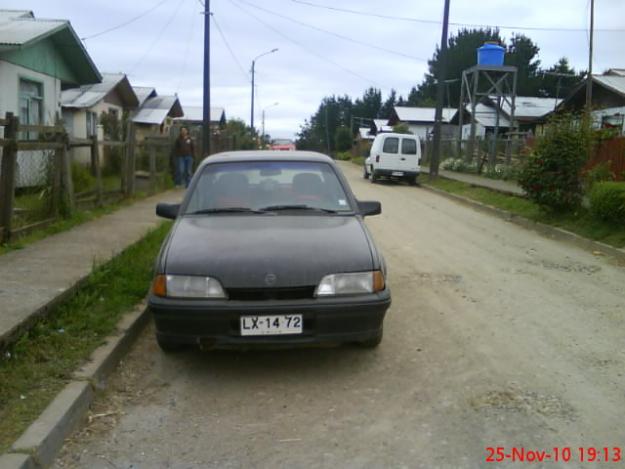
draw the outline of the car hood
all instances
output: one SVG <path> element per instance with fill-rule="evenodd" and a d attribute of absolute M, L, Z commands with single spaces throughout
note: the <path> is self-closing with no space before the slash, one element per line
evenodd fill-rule
<path fill-rule="evenodd" d="M 367 271 L 374 267 L 367 234 L 361 220 L 354 216 L 225 215 L 211 216 L 185 217 L 178 220 L 166 251 L 165 270 L 166 274 L 204 275 L 216 278 L 227 288 L 273 288 L 317 285 L 323 276 L 331 273 Z"/>

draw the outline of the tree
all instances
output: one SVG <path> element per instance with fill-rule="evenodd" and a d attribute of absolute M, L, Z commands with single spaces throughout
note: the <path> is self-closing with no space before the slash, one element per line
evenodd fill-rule
<path fill-rule="evenodd" d="M 521 34 L 513 35 L 505 57 L 505 65 L 517 66 L 517 95 L 524 96 L 537 96 L 541 82 L 541 78 L 539 74 L 540 61 L 536 58 L 540 48 L 528 37 Z"/>
<path fill-rule="evenodd" d="M 348 127 L 342 126 L 337 128 L 335 134 L 335 150 L 338 152 L 343 152 L 351 149 L 353 139 L 352 136 L 352 132 Z"/>
<path fill-rule="evenodd" d="M 583 81 L 586 75 L 585 71 L 576 72 L 570 65 L 567 57 L 562 57 L 551 67 L 541 72 L 542 74 L 542 79 L 540 84 L 539 93 L 541 96 L 557 98 L 556 97 L 562 98 L 569 94 L 577 85 Z M 550 75 L 553 73 L 572 76 L 560 76 Z"/>
<path fill-rule="evenodd" d="M 394 108 L 397 103 L 397 94 L 395 89 L 391 89 L 389 95 L 382 106 L 380 112 L 380 117 L 382 118 L 389 119 L 391 116 Z"/>
<path fill-rule="evenodd" d="M 231 139 L 233 148 L 235 150 L 247 150 L 256 148 L 256 134 L 252 135 L 250 127 L 246 126 L 245 121 L 238 119 L 229 119 L 227 122 L 223 131 L 223 139 Z"/>
<path fill-rule="evenodd" d="M 393 127 L 393 131 L 394 133 L 405 134 L 412 134 L 407 124 L 403 123 L 398 123 Z"/>

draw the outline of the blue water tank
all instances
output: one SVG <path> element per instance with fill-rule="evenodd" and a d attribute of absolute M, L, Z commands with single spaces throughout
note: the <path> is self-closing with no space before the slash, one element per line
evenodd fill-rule
<path fill-rule="evenodd" d="M 477 61 L 478 65 L 503 66 L 504 62 L 504 58 L 505 48 L 499 45 L 492 43 L 485 43 L 484 45 L 477 49 Z"/>

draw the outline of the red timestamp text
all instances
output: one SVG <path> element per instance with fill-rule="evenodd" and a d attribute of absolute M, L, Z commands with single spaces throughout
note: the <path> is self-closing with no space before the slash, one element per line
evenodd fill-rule
<path fill-rule="evenodd" d="M 555 447 L 548 449 L 530 449 L 522 447 L 486 447 L 486 457 L 485 462 L 489 463 L 508 462 L 537 463 L 547 462 L 598 463 L 615 463 L 622 462 L 622 449 L 619 447 Z"/>

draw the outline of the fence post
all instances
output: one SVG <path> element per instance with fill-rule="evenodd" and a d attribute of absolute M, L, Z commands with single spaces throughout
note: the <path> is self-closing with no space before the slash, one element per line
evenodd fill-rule
<path fill-rule="evenodd" d="M 60 158 L 61 185 L 62 189 L 61 192 L 65 201 L 65 216 L 71 216 L 74 212 L 75 206 L 74 191 L 71 168 L 71 163 L 67 146 L 64 144 L 59 148 Z"/>
<path fill-rule="evenodd" d="M 153 143 L 149 146 L 149 176 L 151 192 L 154 193 L 156 192 L 156 146 L 155 142 L 151 142 Z"/>
<path fill-rule="evenodd" d="M 0 224 L 3 228 L 0 234 L 0 241 L 5 243 L 10 241 L 12 228 L 12 220 L 14 200 L 17 157 L 17 135 L 19 124 L 18 118 L 8 111 L 6 114 L 7 125 L 5 126 L 4 137 L 10 143 L 2 149 L 2 160 L 0 172 Z"/>
<path fill-rule="evenodd" d="M 95 174 L 96 182 L 96 202 L 97 206 L 101 206 L 103 201 L 103 190 L 101 168 L 101 161 L 99 147 L 99 143 L 98 139 L 97 134 L 91 137 L 92 142 L 91 145 L 91 156 L 92 166 Z"/>
<path fill-rule="evenodd" d="M 126 183 L 125 188 L 125 196 L 133 196 L 135 192 L 135 169 L 136 165 L 135 144 L 135 128 L 130 118 L 128 122 L 126 149 L 126 162 L 125 169 L 126 173 L 125 180 Z"/>

